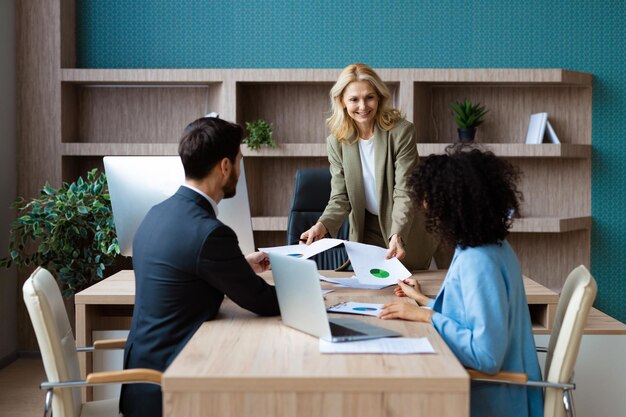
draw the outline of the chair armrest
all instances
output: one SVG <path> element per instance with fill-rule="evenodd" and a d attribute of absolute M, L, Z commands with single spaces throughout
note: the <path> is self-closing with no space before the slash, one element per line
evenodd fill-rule
<path fill-rule="evenodd" d="M 160 385 L 162 378 L 162 372 L 150 369 L 140 368 L 135 369 L 129 369 L 123 370 L 98 372 L 87 375 L 86 382 L 90 384 L 125 383 L 150 383 Z"/>
<path fill-rule="evenodd" d="M 124 349 L 126 341 L 125 337 L 118 339 L 111 339 L 99 340 L 94 342 L 93 346 L 85 347 L 76 347 L 77 352 L 92 352 L 96 350 L 119 349 Z"/>
<path fill-rule="evenodd" d="M 566 390 L 570 390 L 575 389 L 575 384 L 571 383 L 559 383 L 540 381 L 529 381 L 527 374 L 513 372 L 503 371 L 493 375 L 486 374 L 466 367 L 466 370 L 470 376 L 471 380 L 478 382 L 493 383 L 516 385 L 520 385 L 532 387 L 555 388 Z"/>
<path fill-rule="evenodd" d="M 126 342 L 126 338 L 120 338 L 118 339 L 111 339 L 101 340 L 95 341 L 93 345 L 94 349 L 98 350 L 107 349 L 124 349 Z"/>
<path fill-rule="evenodd" d="M 494 381 L 500 381 L 521 384 L 525 384 L 528 380 L 528 375 L 524 373 L 518 373 L 514 372 L 502 371 L 494 375 L 487 374 L 468 368 L 466 369 L 472 380 L 477 379 Z"/>
<path fill-rule="evenodd" d="M 97 372 L 89 374 L 85 380 L 50 382 L 45 382 L 39 385 L 41 389 L 47 389 L 71 387 L 82 387 L 115 383 L 117 384 L 121 383 L 125 384 L 132 383 L 147 383 L 161 385 L 162 376 L 162 372 L 157 371 L 150 369 L 139 368 L 135 369 L 130 369 L 114 371 Z"/>

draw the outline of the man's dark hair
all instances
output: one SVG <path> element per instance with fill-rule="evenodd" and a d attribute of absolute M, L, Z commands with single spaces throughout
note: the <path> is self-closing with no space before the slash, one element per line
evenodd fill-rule
<path fill-rule="evenodd" d="M 184 168 L 186 178 L 200 180 L 206 177 L 213 167 L 223 159 L 227 158 L 234 163 L 240 148 L 240 144 L 244 134 L 243 129 L 238 125 L 218 118 L 204 117 L 194 121 L 186 127 L 180 140 L 178 151 Z"/>
<path fill-rule="evenodd" d="M 495 156 L 492 152 L 486 152 L 464 145 L 453 145 L 447 148 L 445 155 L 431 155 L 418 165 L 411 175 L 410 181 L 412 195 L 420 210 L 425 205 L 426 229 L 437 235 L 445 242 L 465 248 L 500 242 L 506 237 L 513 221 L 513 215 L 519 211 L 519 203 L 523 196 L 517 189 L 520 173 L 518 169 L 506 160 Z"/>

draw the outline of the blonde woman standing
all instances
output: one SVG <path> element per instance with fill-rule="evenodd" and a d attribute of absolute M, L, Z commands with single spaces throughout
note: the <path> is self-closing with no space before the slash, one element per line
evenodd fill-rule
<path fill-rule="evenodd" d="M 402 117 L 400 112 L 390 106 L 390 92 L 376 72 L 364 64 L 354 64 L 344 68 L 330 92 L 332 115 L 327 121 L 331 134 L 326 140 L 332 178 L 330 199 L 323 214 L 315 225 L 300 236 L 309 244 L 328 235 L 335 237 L 347 214 L 350 226 L 349 239 L 388 248 L 387 258 L 395 256 L 411 270 L 428 268 L 435 246 L 432 236 L 425 232 L 423 217 L 410 198 L 407 180 L 418 161 L 414 125 Z"/>

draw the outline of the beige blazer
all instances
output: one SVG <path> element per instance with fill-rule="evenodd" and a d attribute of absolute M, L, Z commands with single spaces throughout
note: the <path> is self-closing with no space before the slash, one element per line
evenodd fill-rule
<path fill-rule="evenodd" d="M 381 231 L 386 241 L 394 234 L 398 234 L 403 240 L 407 254 L 403 262 L 410 270 L 419 269 L 427 269 L 435 249 L 435 242 L 432 236 L 424 231 L 424 216 L 415 206 L 409 195 L 408 177 L 418 162 L 418 157 L 413 124 L 402 119 L 390 131 L 383 131 L 376 126 L 373 137 L 375 153 L 375 164 L 376 188 L 379 205 L 379 222 Z M 332 135 L 327 138 L 327 147 L 332 177 L 330 199 L 319 221 L 327 228 L 331 236 L 336 236 L 345 216 L 349 215 L 350 232 L 348 237 L 352 241 L 362 241 L 364 232 L 365 198 L 361 163 L 358 143 L 351 144 L 341 143 Z"/>

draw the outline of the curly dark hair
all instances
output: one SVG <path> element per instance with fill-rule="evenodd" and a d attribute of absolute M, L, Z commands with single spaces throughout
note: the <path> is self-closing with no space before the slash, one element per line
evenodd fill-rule
<path fill-rule="evenodd" d="M 519 205 L 523 197 L 517 186 L 521 172 L 507 160 L 497 157 L 491 152 L 482 151 L 471 145 L 458 144 L 447 147 L 444 155 L 429 155 L 415 169 L 410 176 L 411 193 L 419 207 L 424 207 L 427 231 L 439 236 L 444 242 L 464 248 L 500 242 L 506 237 L 511 226 L 513 215 L 519 211 Z"/>

